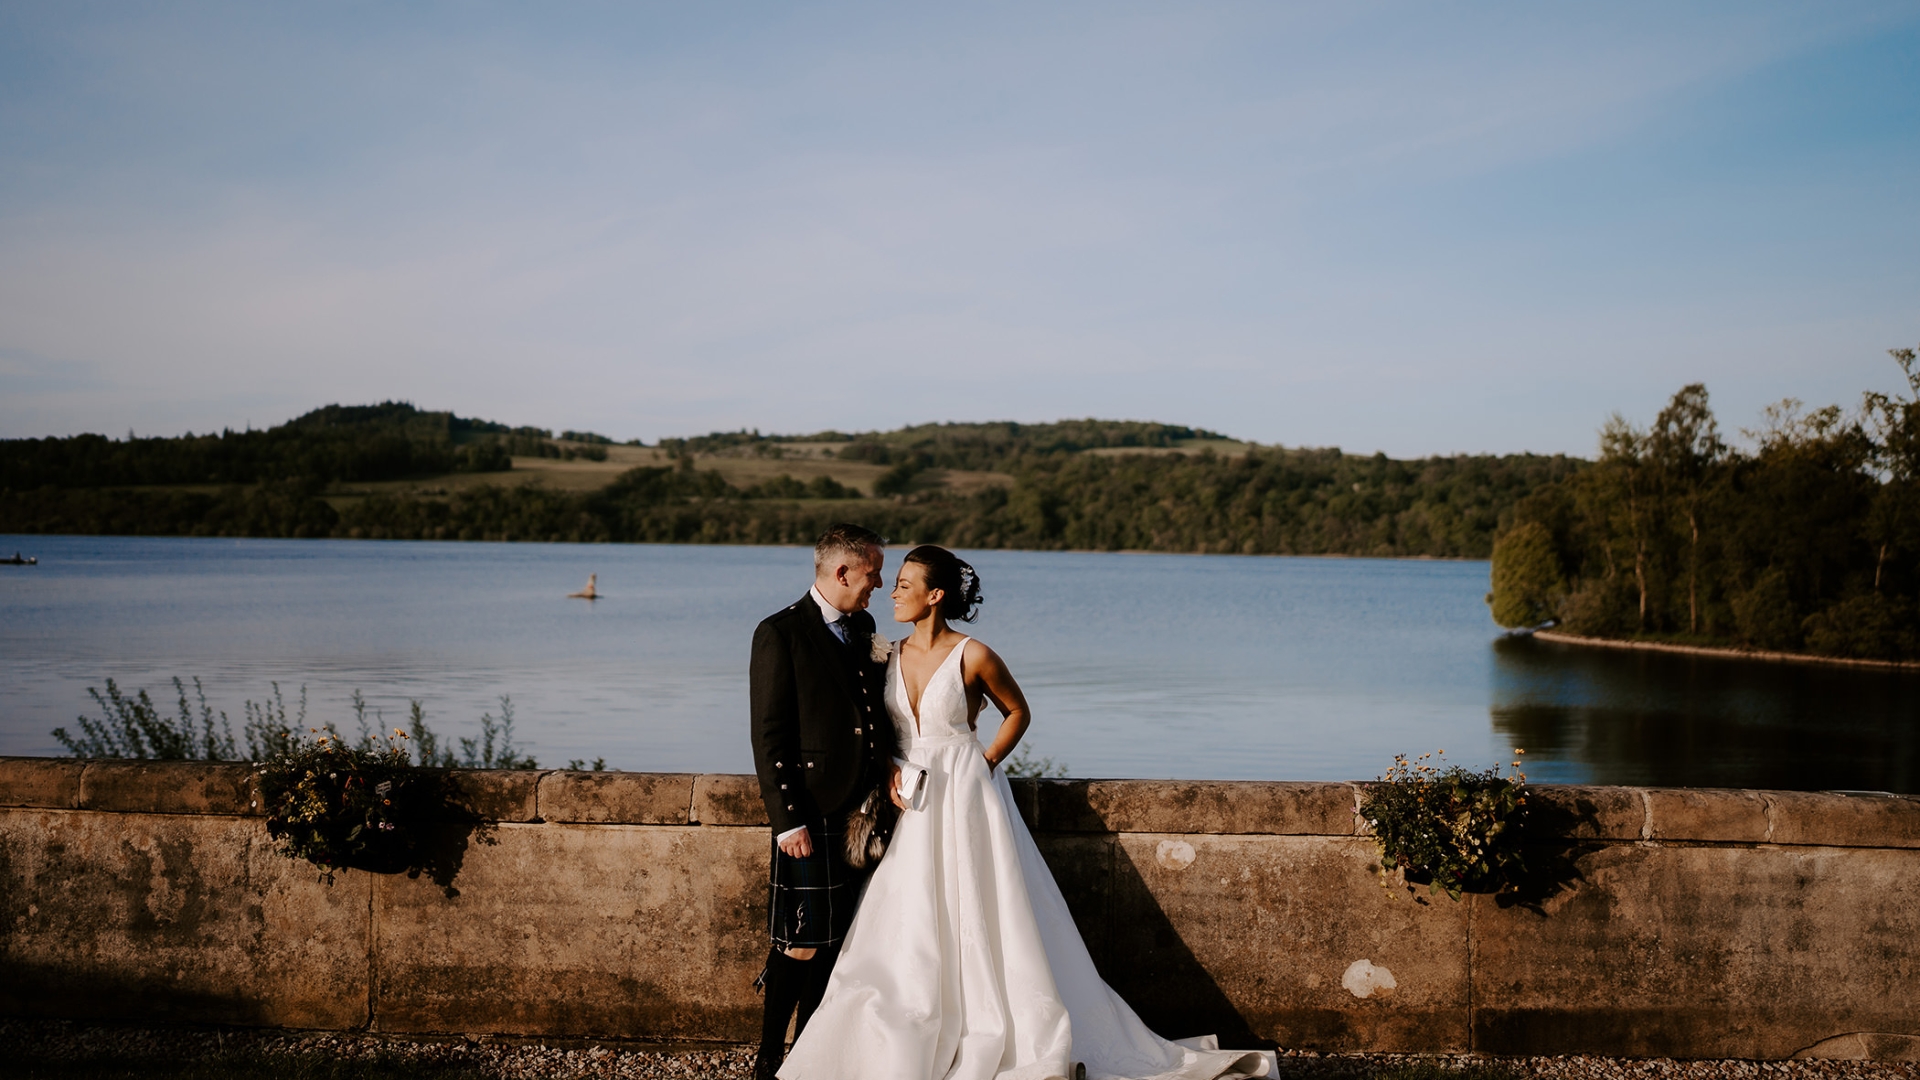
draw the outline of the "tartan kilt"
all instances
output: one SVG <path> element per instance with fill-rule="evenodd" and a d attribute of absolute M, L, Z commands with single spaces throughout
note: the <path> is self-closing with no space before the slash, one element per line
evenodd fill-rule
<path fill-rule="evenodd" d="M 773 839 L 769 887 L 769 931 L 773 945 L 781 950 L 836 947 L 850 927 L 869 873 L 844 862 L 844 819 L 830 823 L 817 819 L 808 825 L 814 845 L 814 854 L 804 859 L 792 857 L 779 849 L 777 837 Z"/>

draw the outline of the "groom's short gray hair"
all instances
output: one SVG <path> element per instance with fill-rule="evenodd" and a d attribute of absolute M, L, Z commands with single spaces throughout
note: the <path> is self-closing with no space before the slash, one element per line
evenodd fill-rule
<path fill-rule="evenodd" d="M 842 560 L 857 558 L 863 561 L 871 559 L 885 544 L 884 537 L 866 528 L 850 522 L 831 525 L 816 541 L 814 552 L 816 576 L 828 573 Z"/>

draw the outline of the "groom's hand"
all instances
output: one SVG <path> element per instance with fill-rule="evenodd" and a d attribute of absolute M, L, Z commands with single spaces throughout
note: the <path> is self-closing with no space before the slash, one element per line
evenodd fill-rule
<path fill-rule="evenodd" d="M 890 766 L 889 796 L 895 806 L 902 810 L 910 810 L 909 804 L 902 800 L 899 789 L 902 777 L 902 770 L 899 765 L 895 764 Z"/>
<path fill-rule="evenodd" d="M 795 858 L 807 858 L 813 854 L 813 846 L 810 835 L 810 829 L 802 828 L 790 836 L 780 840 L 778 846 L 785 854 Z"/>

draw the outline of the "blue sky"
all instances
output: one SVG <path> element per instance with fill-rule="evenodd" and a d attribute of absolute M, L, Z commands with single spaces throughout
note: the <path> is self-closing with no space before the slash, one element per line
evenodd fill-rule
<path fill-rule="evenodd" d="M 1920 343 L 1920 4 L 1529 4 L 113 5 L 0 3 L 0 436 L 201 430 L 275 423 L 324 403 L 398 399 L 504 421 L 644 438 L 746 427 L 789 432 L 883 428 L 934 420 L 1124 417 L 1193 424 L 1264 442 L 1416 455 L 1462 451 L 1589 452 L 1609 411 L 1645 422 L 1682 383 L 1706 381 L 1725 429 L 1754 425 L 1764 404 L 1791 395 L 1819 405 L 1898 385 L 1886 348 Z"/>

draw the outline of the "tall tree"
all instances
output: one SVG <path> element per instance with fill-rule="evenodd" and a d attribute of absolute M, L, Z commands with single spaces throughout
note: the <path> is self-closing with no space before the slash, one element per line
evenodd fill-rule
<path fill-rule="evenodd" d="M 1687 526 L 1688 632 L 1698 634 L 1700 627 L 1701 514 L 1706 497 L 1728 450 L 1719 435 L 1716 422 L 1709 407 L 1706 385 L 1696 382 L 1680 389 L 1658 416 L 1644 444 L 1666 490 L 1674 500 Z"/>
<path fill-rule="evenodd" d="M 1648 629 L 1650 601 L 1650 549 L 1654 527 L 1654 487 L 1649 467 L 1646 434 L 1615 413 L 1608 420 L 1601 432 L 1601 453 L 1602 475 L 1614 481 L 1623 497 L 1629 549 L 1632 553 L 1634 580 L 1638 598 L 1637 625 L 1642 633 Z"/>
<path fill-rule="evenodd" d="M 1908 396 L 1902 398 L 1871 391 L 1864 396 L 1863 413 L 1871 437 L 1873 461 L 1884 479 L 1867 526 L 1876 551 L 1873 588 L 1876 593 L 1882 591 L 1889 555 L 1907 541 L 1907 534 L 1915 525 L 1916 486 L 1920 486 L 1920 354 L 1910 347 L 1888 350 L 1908 382 Z"/>

